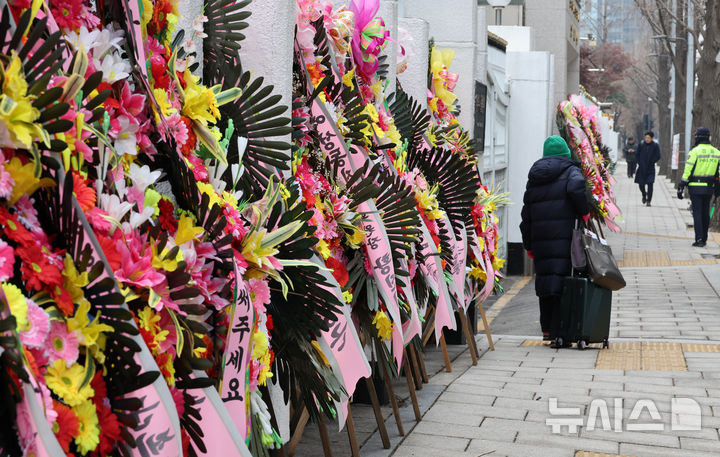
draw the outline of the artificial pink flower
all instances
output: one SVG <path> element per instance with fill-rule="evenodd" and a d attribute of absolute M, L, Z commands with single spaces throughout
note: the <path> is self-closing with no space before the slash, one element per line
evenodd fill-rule
<path fill-rule="evenodd" d="M 207 168 L 202 159 L 197 156 L 193 154 L 189 154 L 186 158 L 193 173 L 194 177 L 197 181 L 207 182 L 209 176 Z"/>
<path fill-rule="evenodd" d="M 35 348 L 44 348 L 50 329 L 50 322 L 49 317 L 43 309 L 30 299 L 26 299 L 28 309 L 28 313 L 27 317 L 30 327 L 27 331 L 23 331 L 19 332 L 19 337 L 24 346 Z"/>
<path fill-rule="evenodd" d="M 85 212 L 85 214 L 93 228 L 98 231 L 102 233 L 108 233 L 112 227 L 112 225 L 107 218 L 109 215 L 106 211 L 96 206 Z"/>
<path fill-rule="evenodd" d="M 6 281 L 13 276 L 14 266 L 15 257 L 13 248 L 9 245 L 5 241 L 0 239 L 0 282 Z"/>
<path fill-rule="evenodd" d="M 0 166 L 0 198 L 9 199 L 12 193 L 15 183 L 10 173 L 6 171 L 4 167 Z"/>
<path fill-rule="evenodd" d="M 270 290 L 267 282 L 261 279 L 251 278 L 248 283 L 248 287 L 252 304 L 255 308 L 257 313 L 261 314 L 265 313 L 265 305 L 270 304 Z"/>
<path fill-rule="evenodd" d="M 76 362 L 79 354 L 79 346 L 80 338 L 73 332 L 68 332 L 66 324 L 60 321 L 52 321 L 48 337 L 48 344 L 46 346 L 48 354 L 53 362 L 59 359 L 63 359 L 68 367 Z"/>
<path fill-rule="evenodd" d="M 18 219 L 26 228 L 32 232 L 41 232 L 43 231 L 37 216 L 37 211 L 34 206 L 34 199 L 32 199 L 26 195 L 23 195 L 14 205 L 17 211 Z"/>
<path fill-rule="evenodd" d="M 157 286 L 165 281 L 165 276 L 157 271 L 152 265 L 152 253 L 150 248 L 141 236 L 132 230 L 124 239 L 116 239 L 115 247 L 121 255 L 121 267 L 115 272 L 117 279 L 125 283 L 134 285 L 142 288 Z"/>
<path fill-rule="evenodd" d="M 168 127 L 168 134 L 173 138 L 176 143 L 180 146 L 184 145 L 188 141 L 189 135 L 188 128 L 182 120 L 181 114 L 174 113 L 166 118 L 167 123 Z"/>
<path fill-rule="evenodd" d="M 140 124 L 137 118 L 144 109 L 145 101 L 145 97 L 143 94 L 133 93 L 126 81 L 121 90 L 119 102 L 120 108 L 120 112 L 129 118 L 134 124 Z"/>
<path fill-rule="evenodd" d="M 80 20 L 84 26 L 85 26 L 89 29 L 94 29 L 101 25 L 100 19 L 94 14 L 92 12 L 87 6 L 88 5 L 83 4 L 81 13 Z"/>

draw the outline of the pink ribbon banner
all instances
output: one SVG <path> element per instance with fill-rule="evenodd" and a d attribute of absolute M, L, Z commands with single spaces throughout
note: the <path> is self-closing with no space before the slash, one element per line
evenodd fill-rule
<path fill-rule="evenodd" d="M 196 406 L 200 412 L 199 425 L 203 435 L 203 444 L 205 448 L 205 452 L 194 446 L 197 455 L 202 456 L 252 457 L 244 442 L 236 430 L 236 426 L 218 393 L 214 387 L 207 387 L 203 389 L 192 391 L 192 395 L 195 396 Z M 207 377 L 203 371 L 195 371 L 193 375 L 197 378 Z"/>
<path fill-rule="evenodd" d="M 387 308 L 394 326 L 393 335 L 393 349 L 400 347 L 400 352 L 393 355 L 399 367 L 402 360 L 402 341 L 401 322 L 395 276 L 393 268 L 390 244 L 388 237 L 374 202 L 368 201 L 358 205 L 358 211 L 364 214 L 363 229 L 366 233 L 364 242 L 375 280 L 381 297 Z M 359 165 L 365 163 L 365 158 L 359 148 L 351 148 L 352 152 L 348 153 L 348 147 L 342 140 L 332 119 L 322 101 L 316 98 L 313 102 L 311 108 L 311 124 L 315 125 L 318 131 L 322 150 L 332 163 L 336 165 L 343 180 L 347 180 Z"/>
<path fill-rule="evenodd" d="M 231 323 L 226 339 L 223 360 L 223 378 L 220 391 L 220 395 L 230 416 L 242 438 L 247 439 L 250 429 L 248 393 L 247 370 L 249 365 L 251 353 L 250 343 L 254 317 L 253 309 L 248 291 L 236 264 L 235 266 L 236 298 L 232 312 Z"/>
<path fill-rule="evenodd" d="M 447 289 L 446 282 L 441 267 L 439 253 L 426 226 L 423 222 L 420 227 L 422 232 L 420 243 L 421 253 L 426 261 L 419 265 L 422 272 L 426 276 L 431 287 L 437 295 L 437 301 L 435 317 L 435 327 L 436 343 L 438 345 L 442 328 L 447 327 L 453 330 L 457 328 Z"/>

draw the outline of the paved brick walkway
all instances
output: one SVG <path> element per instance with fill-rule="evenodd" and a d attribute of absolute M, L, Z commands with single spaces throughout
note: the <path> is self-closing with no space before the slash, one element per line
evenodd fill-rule
<path fill-rule="evenodd" d="M 497 335 L 496 350 L 484 354 L 477 365 L 434 376 L 429 383 L 444 389 L 423 417 L 391 455 L 398 457 L 478 456 L 559 457 L 665 457 L 674 456 L 701 457 L 720 456 L 720 298 L 720 267 L 714 259 L 720 248 L 714 241 L 705 249 L 692 248 L 693 234 L 686 200 L 678 201 L 670 184 L 661 178 L 657 182 L 652 207 L 641 206 L 638 187 L 622 176 L 616 186 L 619 205 L 625 211 L 624 233 L 607 235 L 622 268 L 629 286 L 614 294 L 610 350 L 552 350 L 531 337 Z M 680 430 L 673 425 L 671 412 L 684 402 L 699 406 L 702 424 L 698 430 Z M 550 424 L 554 418 L 577 419 L 579 427 L 562 426 L 559 433 L 554 433 Z M 522 296 L 516 293 L 500 304 L 509 307 Z M 383 455 L 370 447 L 363 447 L 362 455 Z M 554 401 L 563 414 L 550 413 Z M 687 426 L 689 415 L 678 419 Z M 597 417 L 592 426 L 588 417 Z M 619 163 L 619 175 L 625 166 Z"/>

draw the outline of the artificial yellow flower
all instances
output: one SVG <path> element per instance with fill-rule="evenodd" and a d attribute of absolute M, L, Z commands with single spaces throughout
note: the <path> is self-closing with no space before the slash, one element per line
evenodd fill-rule
<path fill-rule="evenodd" d="M 40 116 L 39 110 L 32 106 L 32 100 L 27 94 L 27 83 L 23 74 L 22 62 L 18 56 L 13 52 L 6 67 L 0 66 L 0 79 L 2 83 L 0 98 L 0 130 L 6 130 L 0 133 L 0 146 L 7 147 L 17 147 L 30 148 L 34 138 L 43 136 L 47 137 L 47 133 L 42 129 L 41 125 L 35 122 Z"/>
<path fill-rule="evenodd" d="M 343 84 L 351 88 L 355 85 L 353 85 L 354 72 L 354 68 L 348 71 L 343 75 L 342 80 Z"/>
<path fill-rule="evenodd" d="M 64 268 L 62 272 L 63 278 L 63 287 L 71 294 L 74 304 L 88 303 L 89 308 L 89 303 L 85 297 L 84 292 L 82 288 L 88 285 L 89 281 L 87 272 L 79 273 L 75 267 L 72 257 L 67 252 L 64 261 Z"/>
<path fill-rule="evenodd" d="M 498 257 L 495 257 L 495 258 L 492 263 L 494 270 L 497 271 L 503 268 L 505 261 L 506 260 Z"/>
<path fill-rule="evenodd" d="M 192 218 L 182 213 L 178 223 L 178 228 L 175 237 L 175 242 L 177 245 L 181 245 L 195 238 L 205 230 L 201 227 L 196 226 Z"/>
<path fill-rule="evenodd" d="M 376 313 L 372 323 L 375 324 L 379 337 L 384 341 L 390 340 L 392 336 L 393 328 L 394 324 L 390 322 L 390 321 L 386 314 L 382 310 L 378 310 Z"/>
<path fill-rule="evenodd" d="M 433 112 L 437 112 L 438 110 L 437 103 L 438 99 L 435 97 L 434 97 L 429 100 L 428 101 L 428 105 L 429 109 Z"/>
<path fill-rule="evenodd" d="M 84 455 L 96 449 L 99 444 L 100 429 L 98 425 L 98 418 L 96 408 L 90 399 L 84 401 L 72 409 L 78 420 L 78 434 L 74 440 L 80 452 Z"/>
<path fill-rule="evenodd" d="M 268 351 L 268 341 L 267 336 L 263 331 L 256 330 L 252 336 L 252 358 L 256 360 L 260 360 Z"/>
<path fill-rule="evenodd" d="M 343 294 L 343 298 L 345 303 L 348 304 L 352 303 L 353 297 L 353 296 L 352 292 L 348 291 L 344 291 Z"/>
<path fill-rule="evenodd" d="M 157 245 L 153 242 L 151 246 L 152 252 L 152 266 L 157 269 L 163 269 L 167 271 L 175 271 L 178 266 L 178 262 L 183 260 L 181 250 L 177 250 L 177 255 L 173 258 L 166 258 L 170 251 L 166 245 L 160 254 L 157 251 Z"/>
<path fill-rule="evenodd" d="M 355 249 L 359 248 L 365 238 L 365 233 L 361 230 L 357 229 L 350 232 L 346 232 L 346 239 L 351 247 Z"/>
<path fill-rule="evenodd" d="M 218 195 L 215 191 L 211 184 L 201 182 L 197 182 L 197 186 L 199 191 L 204 194 L 208 195 L 209 199 L 209 207 L 211 208 L 216 204 L 223 208 L 224 208 L 224 202 Z"/>
<path fill-rule="evenodd" d="M 375 123 L 379 122 L 379 114 L 374 106 L 370 103 L 368 103 L 365 107 L 363 111 L 363 113 L 368 115 L 373 123 Z"/>
<path fill-rule="evenodd" d="M 167 90 L 161 89 L 153 89 L 153 94 L 161 111 L 161 114 L 165 117 L 167 117 L 177 112 L 177 111 L 171 104 L 168 98 Z"/>
<path fill-rule="evenodd" d="M 58 359 L 46 370 L 45 379 L 47 386 L 67 404 L 70 406 L 77 406 L 94 395 L 94 390 L 90 384 L 80 387 L 85 374 L 84 367 L 76 363 L 68 368 L 64 360 Z"/>
<path fill-rule="evenodd" d="M 24 165 L 18 157 L 14 157 L 3 165 L 6 171 L 10 174 L 14 181 L 14 185 L 12 193 L 8 203 L 11 205 L 15 204 L 23 195 L 31 195 L 41 186 L 41 182 L 34 174 L 35 163 L 30 161 Z"/>
<path fill-rule="evenodd" d="M 91 322 L 88 313 L 90 309 L 90 302 L 84 301 L 78 307 L 73 317 L 66 320 L 68 331 L 75 331 L 82 335 L 80 344 L 86 347 L 91 354 L 98 362 L 103 363 L 105 359 L 104 354 L 106 339 L 105 333 L 114 331 L 114 328 L 106 324 L 100 323 L 100 316 L 99 312 Z"/>
<path fill-rule="evenodd" d="M 479 264 L 475 264 L 477 265 L 474 265 L 469 274 L 469 276 L 483 282 L 486 281 L 487 275 L 485 271 L 481 268 L 480 268 Z"/>
<path fill-rule="evenodd" d="M 145 33 L 147 24 L 152 20 L 153 14 L 153 4 L 151 0 L 142 0 L 141 5 L 141 24 L 142 26 L 141 28 Z"/>
<path fill-rule="evenodd" d="M 321 239 L 322 240 L 319 240 L 316 246 L 317 246 L 317 250 L 324 260 L 326 260 L 331 256 L 331 252 L 328 245 L 326 241 Z"/>
<path fill-rule="evenodd" d="M 194 81 L 187 80 L 188 84 L 184 94 L 184 101 L 182 111 L 183 115 L 200 123 L 206 127 L 209 123 L 214 124 L 220 118 L 220 114 L 217 101 L 215 95 L 211 89 L 199 84 L 195 84 Z"/>
<path fill-rule="evenodd" d="M 370 87 L 373 92 L 373 94 L 376 99 L 380 99 L 382 94 L 382 83 L 383 82 L 379 81 L 370 86 Z"/>
<path fill-rule="evenodd" d="M 30 324 L 28 320 L 28 308 L 26 299 L 18 287 L 10 283 L 2 283 L 2 287 L 5 297 L 10 309 L 10 312 L 15 318 L 18 331 L 26 331 L 30 329 Z"/>
<path fill-rule="evenodd" d="M 262 240 L 266 232 L 263 228 L 262 230 L 254 232 L 245 237 L 242 253 L 243 256 L 250 265 L 260 269 L 264 267 L 272 267 L 272 265 L 267 258 L 276 254 L 278 251 L 273 248 L 266 248 L 262 247 Z"/>

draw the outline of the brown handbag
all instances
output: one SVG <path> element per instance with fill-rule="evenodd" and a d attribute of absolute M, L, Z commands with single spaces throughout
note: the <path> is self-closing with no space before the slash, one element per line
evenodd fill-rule
<path fill-rule="evenodd" d="M 587 267 L 586 269 L 589 279 L 598 286 L 614 291 L 621 289 L 626 286 L 626 282 L 619 268 L 609 245 L 598 235 L 599 231 L 594 230 L 595 237 L 582 232 L 580 236 L 585 254 Z"/>

